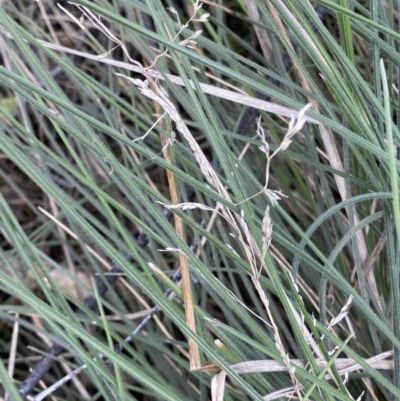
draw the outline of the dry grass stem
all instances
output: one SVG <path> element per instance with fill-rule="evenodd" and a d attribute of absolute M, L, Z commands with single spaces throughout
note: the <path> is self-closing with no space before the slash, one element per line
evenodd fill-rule
<path fill-rule="evenodd" d="M 241 362 L 230 366 L 231 369 L 238 374 L 261 373 L 283 372 L 292 370 L 297 367 L 303 369 L 307 369 L 302 360 L 296 359 L 291 359 L 289 368 L 285 363 L 278 362 L 274 360 L 265 360 Z M 378 370 L 393 370 L 394 360 L 384 360 L 393 355 L 392 350 L 367 359 L 364 362 Z M 363 370 L 362 366 L 349 358 L 337 358 L 334 362 L 335 367 L 341 376 L 345 376 L 352 372 Z M 222 371 L 212 379 L 212 401 L 222 401 L 223 397 L 227 372 Z M 279 390 L 264 397 L 264 400 L 271 401 L 283 397 L 292 395 L 294 391 L 302 388 L 301 384 L 298 384 L 299 388 L 296 390 L 295 386 Z M 321 360 L 316 362 L 321 370 L 329 363 Z M 330 380 L 334 377 L 329 373 L 324 376 L 324 380 Z"/>
<path fill-rule="evenodd" d="M 261 100 L 239 92 L 239 89 L 232 91 L 208 84 L 199 83 L 203 93 L 207 94 L 236 103 L 280 116 L 297 119 L 299 111 L 273 102 Z M 98 61 L 101 63 L 111 65 L 129 71 L 140 73 L 142 69 L 136 65 L 116 60 L 105 58 L 98 59 L 99 55 L 95 55 L 85 52 L 63 46 L 59 46 L 49 42 L 38 40 L 42 45 L 48 48 L 56 51 L 81 57 L 90 60 Z M 170 82 L 180 86 L 185 86 L 183 79 L 177 76 L 166 74 Z M 150 76 L 157 79 L 164 80 L 163 76 L 154 70 L 148 71 Z M 310 116 L 305 116 L 308 123 L 315 124 L 321 124 Z M 12 39 L 7 31 L 0 27 L 0 32 Z M 206 74 L 209 78 L 216 79 L 216 78 L 206 72 Z M 229 85 L 222 81 L 218 81 L 226 85 Z M 194 89 L 194 84 L 191 85 Z"/>

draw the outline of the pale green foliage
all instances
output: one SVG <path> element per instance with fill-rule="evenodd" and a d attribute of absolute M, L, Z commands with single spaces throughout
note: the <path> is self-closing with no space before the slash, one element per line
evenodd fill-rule
<path fill-rule="evenodd" d="M 88 368 L 79 376 L 92 397 L 135 399 L 131 390 L 154 399 L 183 400 L 194 399 L 209 400 L 212 375 L 190 371 L 185 351 L 189 333 L 200 346 L 203 361 L 218 364 L 234 379 L 227 388 L 221 379 L 226 400 L 276 398 L 279 390 L 286 389 L 285 395 L 316 400 L 353 400 L 363 395 L 363 400 L 400 398 L 400 347 L 398 170 L 398 126 L 399 36 L 392 17 L 400 12 L 391 1 L 357 2 L 318 0 L 311 5 L 323 5 L 329 11 L 325 27 L 307 1 L 288 0 L 215 2 L 212 6 L 197 4 L 179 10 L 173 1 L 80 0 L 57 7 L 54 2 L 5 1 L 0 12 L 2 50 L 0 120 L 1 173 L 0 223 L 2 242 L 0 279 L 2 331 L 9 333 L 15 318 L 7 312 L 18 311 L 21 328 L 15 354 L 22 359 L 33 353 L 24 346 L 47 349 L 36 333 L 61 341 L 74 357 L 66 361 L 75 367 L 85 363 Z M 111 260 L 123 267 L 125 283 L 109 289 L 101 313 L 76 316 L 49 272 L 49 260 L 51 266 L 73 272 L 72 266 L 96 278 L 103 277 Z M 186 327 L 180 293 L 172 300 L 162 295 L 168 279 L 159 280 L 148 264 L 168 274 L 177 264 L 179 251 L 188 255 L 191 271 L 202 287 L 196 291 L 198 332 L 193 336 Z M 269 94 L 272 102 L 285 106 L 285 112 L 262 112 L 258 126 L 254 123 L 244 138 L 234 133 L 249 99 L 234 100 L 236 88 L 255 96 L 259 92 Z M 115 354 L 110 344 L 120 343 L 141 319 L 130 314 L 145 311 L 152 302 L 160 306 L 163 318 L 134 339 L 135 347 L 127 345 L 124 355 Z M 165 170 L 175 173 L 181 193 L 181 204 L 169 209 L 184 219 L 187 241 L 182 240 L 163 216 L 161 206 L 170 204 Z M 275 367 L 266 373 L 245 373 L 228 367 L 235 361 L 266 361 Z M 65 375 L 58 364 L 44 379 L 48 386 Z M 135 235 L 145 230 L 151 239 L 144 251 L 136 245 Z M 72 231 L 68 234 L 37 209 L 40 205 Z M 251 46 L 264 38 L 272 53 L 262 56 Z M 286 73 L 281 59 L 287 51 L 297 67 Z M 112 360 L 119 370 L 117 375 L 102 363 L 99 353 Z M 83 399 L 77 388 L 68 383 L 68 400 Z M 196 192 L 196 201 L 189 203 L 184 194 L 186 183 Z M 24 274 L 10 271 L 11 252 Z M 1 363 L 0 375 L 9 392 L 13 391 Z M 252 2 L 261 18 L 256 23 L 248 10 Z M 228 347 L 228 354 L 213 345 L 216 338 Z M 195 255 L 188 246 L 196 238 L 200 247 Z M 155 31 L 145 28 L 148 15 L 153 19 Z M 41 317 L 42 328 L 35 327 L 31 316 Z M 9 346 L 10 337 L 0 337 L 0 347 Z M 268 77 L 280 80 L 279 88 L 270 84 Z M 124 254 L 131 254 L 137 262 L 128 264 Z M 172 165 L 162 158 L 168 149 Z M 14 378 L 23 379 L 20 369 Z M 221 387 L 213 392 L 222 397 Z"/>

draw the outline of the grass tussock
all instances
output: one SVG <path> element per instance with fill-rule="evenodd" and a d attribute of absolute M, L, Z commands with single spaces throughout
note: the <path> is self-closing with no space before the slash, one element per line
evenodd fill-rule
<path fill-rule="evenodd" d="M 1 397 L 17 400 L 29 396 L 38 401 L 50 395 L 58 399 L 199 400 L 390 400 L 400 398 L 400 304 L 399 300 L 400 236 L 398 90 L 400 61 L 397 2 L 316 0 L 312 2 L 250 0 L 225 2 L 82 0 L 71 2 L 4 0 L 0 9 L 0 353 Z"/>

